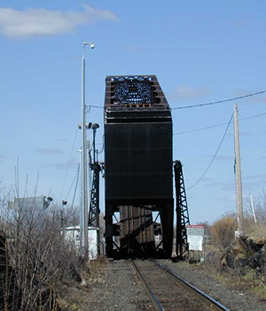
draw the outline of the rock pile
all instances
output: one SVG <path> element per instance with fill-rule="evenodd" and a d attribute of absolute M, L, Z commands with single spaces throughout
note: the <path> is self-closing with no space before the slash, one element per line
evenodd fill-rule
<path fill-rule="evenodd" d="M 221 264 L 223 268 L 229 267 L 229 268 L 238 270 L 240 273 L 244 274 L 247 269 L 250 268 L 255 269 L 258 274 L 262 274 L 266 273 L 266 256 L 265 252 L 266 244 L 266 238 L 257 239 L 250 237 L 244 237 L 244 236 L 235 240 L 230 247 L 226 248 L 224 253 L 221 259 Z"/>

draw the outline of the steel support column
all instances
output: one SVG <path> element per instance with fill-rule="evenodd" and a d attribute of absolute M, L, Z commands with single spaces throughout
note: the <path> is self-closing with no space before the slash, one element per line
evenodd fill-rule
<path fill-rule="evenodd" d="M 176 251 L 177 257 L 182 258 L 184 257 L 184 253 L 188 250 L 188 244 L 187 237 L 186 226 L 190 224 L 186 196 L 184 180 L 182 168 L 182 165 L 180 161 L 174 161 L 175 186 L 176 190 Z"/>

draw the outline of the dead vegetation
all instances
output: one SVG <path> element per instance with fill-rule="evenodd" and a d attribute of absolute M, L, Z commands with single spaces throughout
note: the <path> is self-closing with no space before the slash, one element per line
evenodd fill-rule
<path fill-rule="evenodd" d="M 80 272 L 82 268 L 82 264 L 79 258 L 77 251 L 71 243 L 64 240 L 62 233 L 60 221 L 60 214 L 56 206 L 50 207 L 45 210 L 36 205 L 13 209 L 8 209 L 7 204 L 2 202 L 1 216 L 0 263 L 0 310 L 9 311 L 45 311 L 57 311 L 61 309 L 58 303 L 58 283 L 75 280 L 78 284 L 82 281 Z"/>
<path fill-rule="evenodd" d="M 234 233 L 236 229 L 236 226 L 235 219 L 232 215 L 228 215 L 215 222 L 210 228 L 211 237 L 214 245 L 218 247 L 221 251 L 222 250 L 229 246 L 232 242 L 234 238 Z"/>
<path fill-rule="evenodd" d="M 92 294 L 92 288 L 96 286 L 100 286 L 105 284 L 106 280 L 106 270 L 108 263 L 107 259 L 105 257 L 101 257 L 96 260 L 90 261 L 85 269 L 83 269 L 82 276 L 82 283 L 74 282 L 71 280 L 66 280 L 59 285 L 58 290 L 58 301 L 62 311 L 88 311 L 88 301 Z"/>
<path fill-rule="evenodd" d="M 240 238 L 235 238 L 236 223 L 236 219 L 234 215 L 227 215 L 218 220 L 210 227 L 211 241 L 207 252 L 205 269 L 210 269 L 216 276 L 218 278 L 234 289 L 243 290 L 255 294 L 261 299 L 266 299 L 266 264 L 265 246 L 266 244 L 266 225 L 260 218 L 256 224 L 252 217 L 246 216 L 244 220 L 245 235 Z"/>

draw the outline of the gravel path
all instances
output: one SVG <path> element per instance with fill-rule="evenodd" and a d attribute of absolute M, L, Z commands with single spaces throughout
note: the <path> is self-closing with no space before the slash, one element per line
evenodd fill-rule
<path fill-rule="evenodd" d="M 259 301 L 250 295 L 249 294 L 228 288 L 226 286 L 209 275 L 208 272 L 198 268 L 192 265 L 182 262 L 174 263 L 169 260 L 159 260 L 160 263 L 170 268 L 170 269 L 189 282 L 202 290 L 226 306 L 232 311 L 266 311 L 266 301 Z"/>

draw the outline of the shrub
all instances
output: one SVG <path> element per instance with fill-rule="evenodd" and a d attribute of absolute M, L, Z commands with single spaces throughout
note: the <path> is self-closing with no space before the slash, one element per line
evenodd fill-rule
<path fill-rule="evenodd" d="M 77 272 L 79 265 L 79 258 L 76 250 L 71 243 L 64 240 L 61 230 L 59 211 L 54 207 L 44 210 L 36 206 L 24 207 L 21 209 L 11 210 L 2 221 L 5 225 L 5 231 L 9 233 L 6 245 L 6 256 L 7 260 L 5 277 L 0 279 L 0 287 L 4 292 L 5 297 L 7 297 L 4 301 L 4 310 L 42 311 L 47 310 L 52 311 L 59 310 L 56 301 L 56 288 L 59 281 L 73 278 L 73 271 Z"/>
<path fill-rule="evenodd" d="M 234 239 L 234 233 L 236 229 L 235 218 L 232 216 L 225 216 L 219 220 L 214 223 L 210 228 L 211 237 L 214 244 L 220 248 L 220 249 L 224 249 L 230 245 Z"/>

